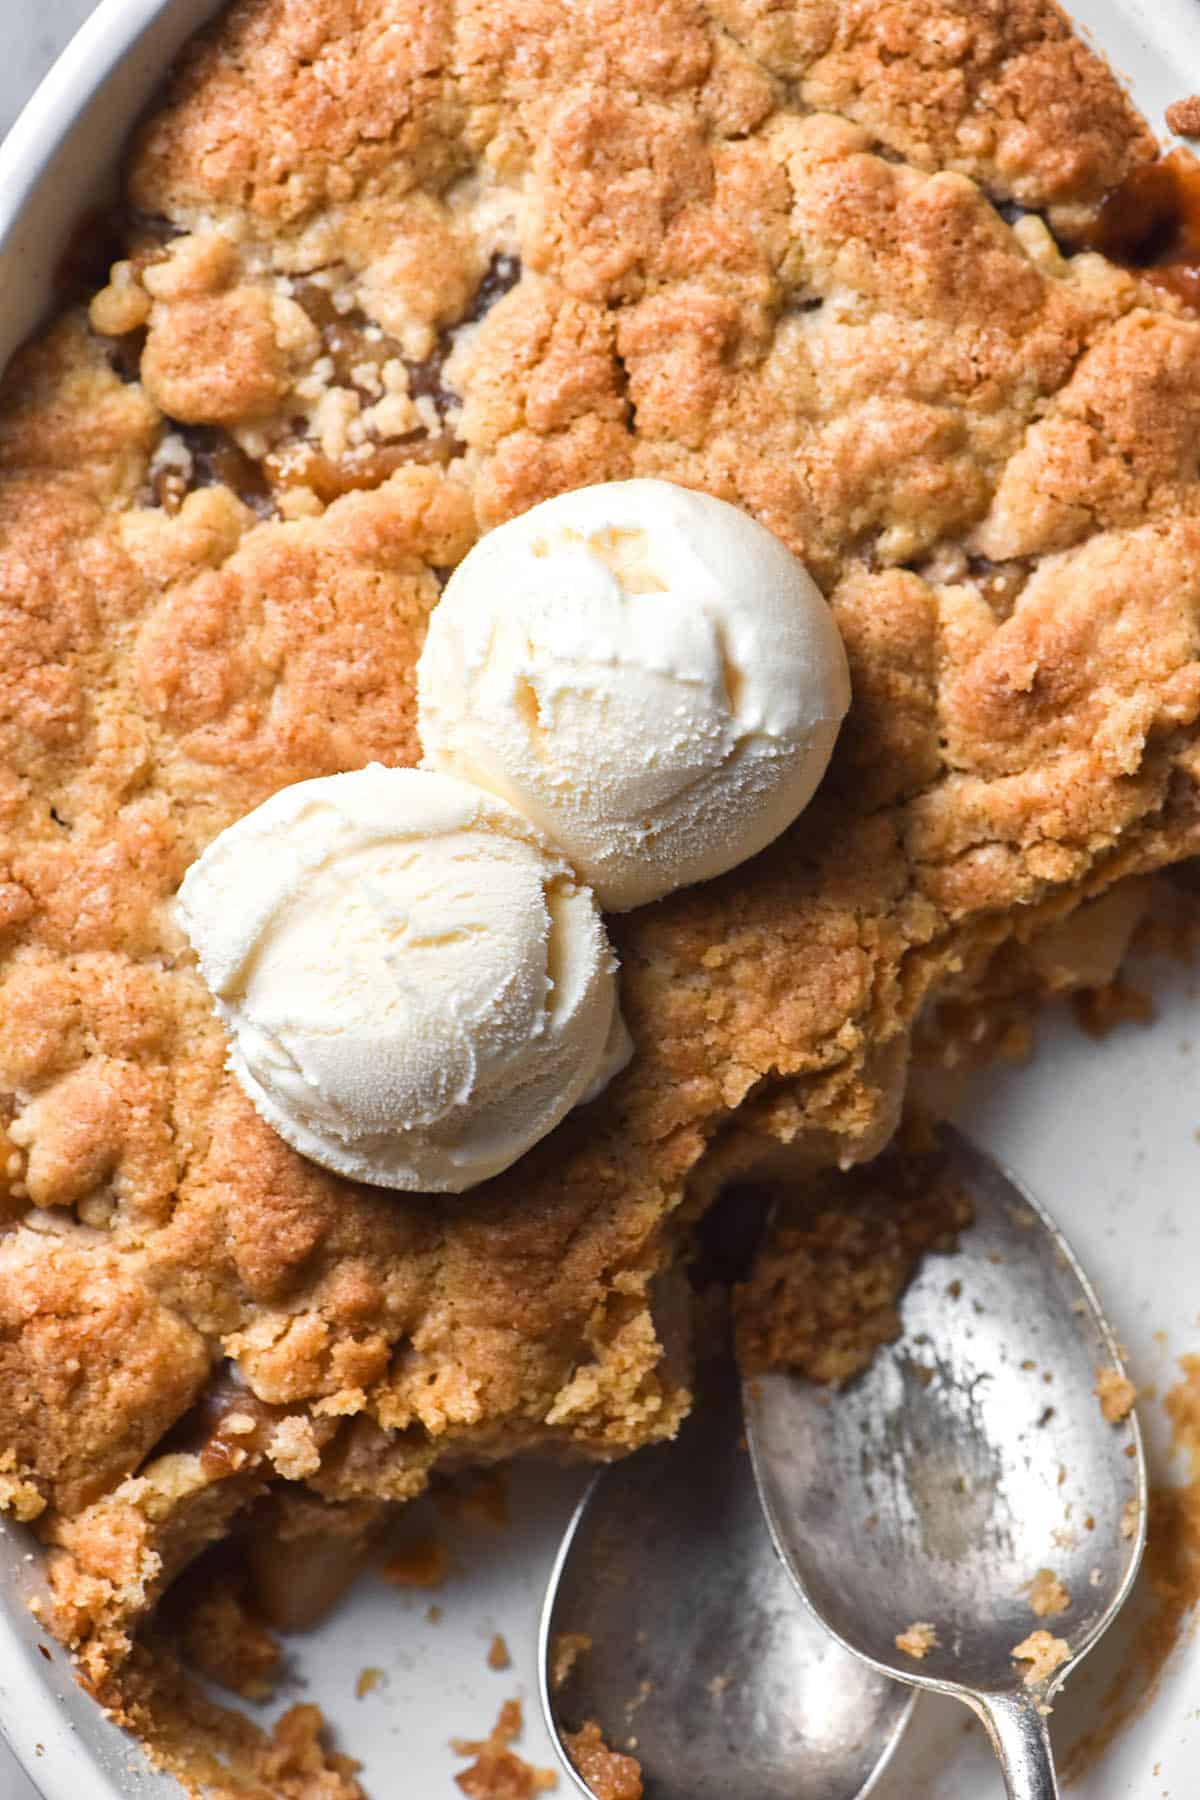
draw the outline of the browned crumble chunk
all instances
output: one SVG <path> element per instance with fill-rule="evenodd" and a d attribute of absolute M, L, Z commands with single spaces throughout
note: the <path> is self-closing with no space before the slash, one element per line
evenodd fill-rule
<path fill-rule="evenodd" d="M 1165 110 L 1165 118 L 1168 128 L 1177 135 L 1188 137 L 1200 137 L 1200 95 L 1192 95 L 1170 104 Z"/>
<path fill-rule="evenodd" d="M 939 1641 L 936 1627 L 929 1622 L 915 1621 L 895 1637 L 895 1647 L 904 1654 L 917 1660 L 923 1660 L 931 1649 L 938 1647 Z"/>
<path fill-rule="evenodd" d="M 1039 1570 L 1027 1587 L 1030 1608 L 1038 1618 L 1050 1618 L 1059 1616 L 1071 1606 L 1071 1598 L 1069 1592 L 1052 1570 L 1044 1568 Z"/>
<path fill-rule="evenodd" d="M 454 1777 L 457 1786 L 472 1800 L 532 1800 L 535 1795 L 558 1787 L 558 1776 L 554 1771 L 536 1768 L 517 1755 L 510 1747 L 523 1731 L 522 1704 L 514 1699 L 504 1703 L 492 1732 L 483 1740 L 455 1740 L 451 1746 L 457 1755 L 475 1758 L 471 1766 Z"/>
<path fill-rule="evenodd" d="M 160 1635 L 136 1646 L 122 1672 L 122 1683 L 106 1694 L 113 1717 L 143 1740 L 155 1765 L 175 1776 L 189 1796 L 221 1795 L 223 1800 L 261 1800 L 265 1793 L 283 1800 L 366 1800 L 356 1777 L 359 1764 L 329 1746 L 324 1718 L 315 1705 L 289 1707 L 266 1731 L 242 1714 L 213 1704 L 180 1666 L 174 1646 Z"/>
<path fill-rule="evenodd" d="M 573 1765 L 597 1800 L 641 1800 L 644 1790 L 641 1767 L 635 1758 L 608 1748 L 597 1721 L 589 1720 L 578 1732 L 566 1734 L 563 1741 Z"/>
<path fill-rule="evenodd" d="M 748 1280 L 737 1288 L 735 1298 L 737 1350 L 743 1372 L 752 1375 L 774 1367 L 790 1367 L 817 1381 L 841 1385 L 868 1366 L 876 1351 L 899 1334 L 899 1300 L 926 1252 L 951 1249 L 973 1215 L 969 1201 L 936 1154 L 893 1151 L 861 1169 L 808 1181 L 777 1203 L 771 1227 Z M 918 1375 L 932 1380 L 931 1369 Z"/>
<path fill-rule="evenodd" d="M 1103 1417 L 1107 1422 L 1115 1424 L 1124 1421 L 1131 1414 L 1136 1400 L 1137 1390 L 1132 1381 L 1115 1368 L 1102 1368 L 1097 1370 L 1096 1392 Z"/>

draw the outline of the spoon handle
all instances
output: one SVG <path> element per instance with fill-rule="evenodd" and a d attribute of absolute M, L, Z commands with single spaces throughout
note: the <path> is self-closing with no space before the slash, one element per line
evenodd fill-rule
<path fill-rule="evenodd" d="M 1032 1695 L 1001 1693 L 982 1697 L 977 1707 L 1003 1770 L 1008 1800 L 1059 1800 L 1060 1792 L 1055 1772 L 1053 1754 L 1045 1718 Z"/>

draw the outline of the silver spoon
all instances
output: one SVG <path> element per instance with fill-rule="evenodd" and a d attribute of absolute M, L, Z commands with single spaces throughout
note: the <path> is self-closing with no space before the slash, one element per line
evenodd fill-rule
<path fill-rule="evenodd" d="M 976 1209 L 956 1254 L 928 1256 L 902 1303 L 902 1335 L 844 1390 L 834 1393 L 796 1376 L 774 1372 L 745 1383 L 746 1426 L 772 1536 L 816 1617 L 873 1669 L 965 1701 L 982 1718 L 1004 1770 L 1009 1800 L 1053 1800 L 1058 1794 L 1046 1716 L 1054 1692 L 1115 1617 L 1134 1580 L 1145 1540 L 1145 1469 L 1137 1420 L 1106 1421 L 1096 1391 L 1098 1369 L 1121 1370 L 1119 1351 L 1087 1279 L 1051 1220 L 1006 1174 L 956 1133 L 946 1130 L 941 1148 Z M 1039 1628 L 1067 1644 L 1071 1659 L 1035 1681 L 1036 1663 L 1014 1659 L 1013 1650 Z M 1059 1616 L 1036 1617 L 1029 1585 L 1042 1570 L 1049 1570 L 1071 1600 Z M 932 1627 L 937 1641 L 918 1659 L 895 1642 L 917 1624 Z"/>
<path fill-rule="evenodd" d="M 610 1747 L 638 1758 L 650 1800 L 852 1800 L 869 1792 L 904 1730 L 916 1697 L 837 1645 L 798 1601 L 791 1579 L 771 1544 L 755 1485 L 732 1368 L 711 1368 L 695 1412 L 674 1443 L 648 1449 L 596 1477 L 566 1533 L 550 1582 L 541 1624 L 541 1689 L 545 1715 L 576 1793 L 591 1794 L 566 1755 L 563 1736 L 594 1719 Z M 592 1640 L 557 1686 L 554 1666 L 565 1633 Z"/>

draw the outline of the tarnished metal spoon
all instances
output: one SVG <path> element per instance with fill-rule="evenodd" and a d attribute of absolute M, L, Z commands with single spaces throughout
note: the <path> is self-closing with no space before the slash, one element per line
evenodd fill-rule
<path fill-rule="evenodd" d="M 976 1217 L 955 1254 L 928 1256 L 903 1300 L 901 1337 L 841 1392 L 832 1392 L 794 1375 L 771 1373 L 745 1383 L 745 1414 L 752 1454 L 773 1537 L 813 1613 L 872 1669 L 962 1699 L 982 1718 L 1004 1770 L 1010 1800 L 1052 1800 L 1058 1793 L 1045 1715 L 1055 1690 L 1112 1621 L 1132 1586 L 1145 1540 L 1145 1467 L 1136 1419 L 1107 1420 L 1096 1392 L 1099 1370 L 1122 1372 L 1119 1350 L 1087 1279 L 1051 1220 L 1005 1173 L 957 1134 L 946 1130 L 941 1141 L 951 1172 L 973 1200 Z M 1067 1645 L 1070 1659 L 1031 1684 L 1037 1665 L 1012 1653 L 1039 1629 Z M 896 1646 L 909 1632 L 913 1625 L 930 1627 L 936 1640 L 919 1659 Z M 1057 1616 L 1037 1616 L 1032 1602 L 1052 1600 L 1059 1585 L 1070 1602 Z"/>
<path fill-rule="evenodd" d="M 869 1791 L 903 1731 L 915 1696 L 836 1644 L 800 1602 L 766 1528 L 746 1447 L 735 1375 L 728 1368 L 707 1370 L 696 1410 L 674 1443 L 648 1449 L 596 1477 L 569 1527 L 549 1585 L 541 1627 L 542 1696 L 546 1717 L 576 1793 L 591 1793 L 564 1753 L 563 1736 L 594 1719 L 611 1747 L 637 1756 L 652 1800 L 853 1800 Z M 590 1640 L 557 1687 L 553 1673 L 567 1637 Z"/>

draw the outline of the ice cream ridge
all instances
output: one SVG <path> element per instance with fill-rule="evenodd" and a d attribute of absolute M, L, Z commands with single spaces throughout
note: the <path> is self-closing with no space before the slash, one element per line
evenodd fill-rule
<path fill-rule="evenodd" d="M 595 1097 L 632 1054 L 619 1009 L 617 966 L 600 910 L 625 910 L 724 872 L 767 847 L 807 806 L 826 769 L 851 694 L 845 654 L 829 606 L 801 563 L 766 529 L 727 502 L 662 481 L 642 479 L 583 488 L 542 503 L 483 537 L 455 572 L 432 616 L 418 674 L 421 769 L 371 767 L 288 786 L 217 837 L 184 878 L 176 910 L 231 1039 L 229 1066 L 260 1114 L 300 1153 L 344 1175 L 383 1187 L 458 1193 L 508 1168 L 578 1104 Z"/>

